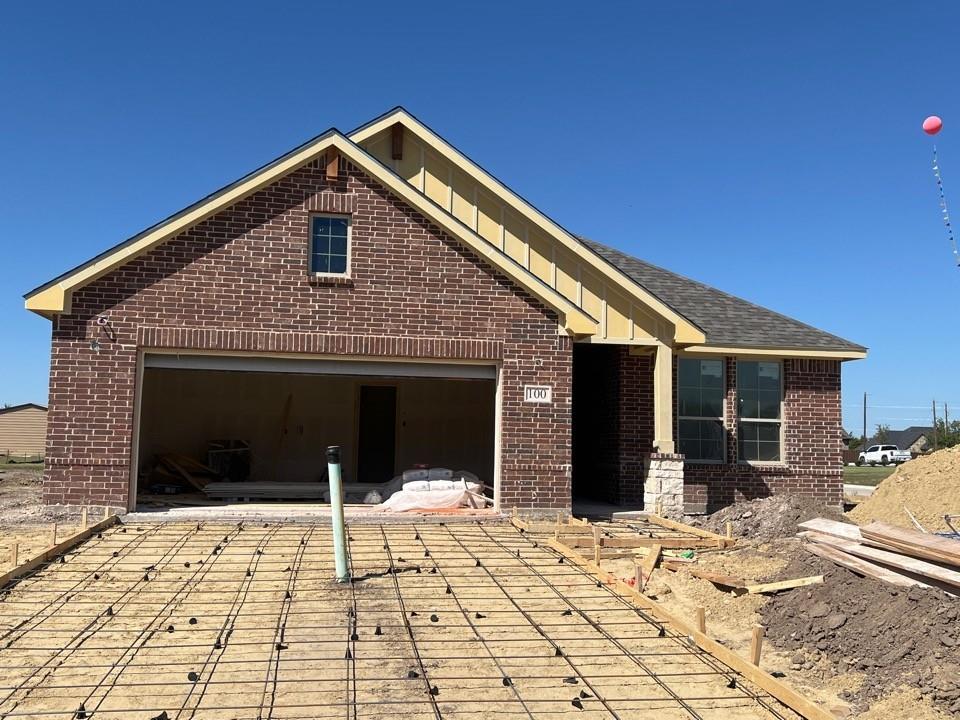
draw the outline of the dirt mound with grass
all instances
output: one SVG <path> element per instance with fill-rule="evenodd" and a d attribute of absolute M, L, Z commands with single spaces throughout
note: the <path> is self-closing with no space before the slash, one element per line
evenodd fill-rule
<path fill-rule="evenodd" d="M 940 711 L 960 717 L 960 601 L 936 590 L 919 588 L 903 589 L 865 578 L 802 551 L 782 574 L 796 577 L 823 573 L 825 583 L 773 596 L 760 610 L 767 636 L 775 645 L 794 653 L 792 668 L 820 670 L 825 680 L 851 673 L 863 673 L 864 681 L 858 688 L 845 691 L 840 696 L 862 709 L 890 692 L 891 688 L 908 688 L 917 692 Z"/>
<path fill-rule="evenodd" d="M 687 518 L 690 523 L 721 534 L 725 533 L 727 521 L 731 522 L 733 535 L 738 538 L 766 541 L 791 536 L 797 533 L 797 524 L 816 517 L 824 517 L 836 520 L 843 520 L 842 513 L 836 508 L 828 506 L 807 496 L 801 495 L 781 494 L 765 498 L 742 502 L 731 505 L 703 518 Z"/>
<path fill-rule="evenodd" d="M 938 451 L 912 460 L 898 467 L 895 472 L 881 482 L 872 495 L 846 515 L 860 525 L 876 520 L 909 528 L 914 527 L 903 507 L 907 508 L 928 531 L 944 531 L 949 529 L 943 519 L 944 514 L 960 514 L 960 446 Z"/>

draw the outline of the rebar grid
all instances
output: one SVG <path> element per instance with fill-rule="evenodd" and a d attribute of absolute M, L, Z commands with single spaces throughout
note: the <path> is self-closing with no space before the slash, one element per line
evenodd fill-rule
<path fill-rule="evenodd" d="M 604 718 L 797 718 L 794 713 L 588 575 L 507 524 L 363 524 L 349 527 L 351 583 L 335 584 L 329 526 L 171 523 L 157 526 L 111 528 L 0 593 L 0 718 L 155 718 L 217 720 L 392 717 L 433 718 L 531 718 L 553 716 Z"/>

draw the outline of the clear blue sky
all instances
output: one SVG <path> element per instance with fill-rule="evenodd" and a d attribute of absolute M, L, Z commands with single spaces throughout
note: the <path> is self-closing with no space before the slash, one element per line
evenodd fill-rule
<path fill-rule="evenodd" d="M 941 224 L 930 166 L 931 141 L 919 131 L 924 116 L 936 112 L 946 120 L 939 144 L 947 194 L 960 214 L 960 111 L 956 38 L 960 9 L 956 3 L 756 2 L 524 4 L 508 3 L 133 3 L 16 3 L 6 6 L 0 33 L 0 235 L 4 267 L 0 309 L 5 338 L 0 367 L 0 402 L 46 401 L 50 323 L 23 310 L 21 294 L 333 125 L 345 131 L 400 103 L 566 227 L 871 347 L 869 359 L 844 365 L 844 422 L 859 433 L 861 394 L 872 393 L 870 423 L 914 424 L 928 418 L 931 399 L 951 401 L 960 418 L 958 299 L 960 280 Z"/>

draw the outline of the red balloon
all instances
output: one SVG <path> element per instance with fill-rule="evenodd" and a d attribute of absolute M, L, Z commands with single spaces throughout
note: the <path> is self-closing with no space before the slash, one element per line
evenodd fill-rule
<path fill-rule="evenodd" d="M 940 117 L 934 115 L 926 118 L 923 123 L 922 126 L 923 131 L 929 135 L 936 135 L 942 128 L 942 121 Z"/>

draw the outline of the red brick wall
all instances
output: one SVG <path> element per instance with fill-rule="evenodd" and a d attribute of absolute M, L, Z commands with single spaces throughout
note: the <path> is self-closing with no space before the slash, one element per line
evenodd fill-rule
<path fill-rule="evenodd" d="M 784 391 L 784 463 L 780 465 L 754 466 L 737 463 L 736 362 L 734 358 L 726 358 L 726 391 L 727 462 L 721 465 L 697 464 L 687 460 L 685 466 L 685 501 L 689 507 L 711 511 L 736 501 L 787 492 L 805 494 L 827 503 L 839 505 L 842 501 L 840 362 L 835 360 L 793 359 L 783 361 Z"/>
<path fill-rule="evenodd" d="M 318 163 L 305 167 L 85 287 L 74 295 L 71 315 L 60 316 L 53 329 L 45 501 L 128 505 L 138 349 L 153 347 L 404 357 L 448 357 L 496 361 L 502 368 L 501 497 L 503 507 L 569 508 L 572 341 L 558 335 L 555 315 L 356 169 L 349 167 L 335 188 L 328 184 Z M 308 223 L 311 210 L 352 213 L 352 278 L 321 281 L 308 276 Z M 522 404 L 523 384 L 552 384 L 553 404 Z M 109 316 L 108 330 L 95 325 L 99 314 Z"/>

